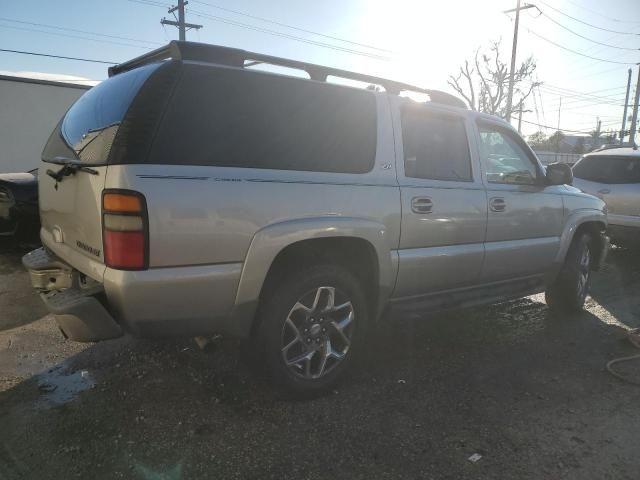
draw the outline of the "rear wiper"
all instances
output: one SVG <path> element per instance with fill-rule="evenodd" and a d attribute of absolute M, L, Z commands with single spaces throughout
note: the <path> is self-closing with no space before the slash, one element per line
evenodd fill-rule
<path fill-rule="evenodd" d="M 63 166 L 60 170 L 56 171 L 49 169 L 45 172 L 57 182 L 61 182 L 65 176 L 68 176 L 77 173 L 77 171 L 82 171 L 93 175 L 97 175 L 100 173 L 94 169 L 76 162 L 77 161 L 69 160 L 65 161 L 61 159 L 57 158 L 49 162 L 51 163 L 62 164 Z"/>

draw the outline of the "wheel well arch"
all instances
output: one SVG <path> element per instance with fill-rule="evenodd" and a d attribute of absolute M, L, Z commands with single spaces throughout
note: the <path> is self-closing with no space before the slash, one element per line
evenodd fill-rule
<path fill-rule="evenodd" d="M 372 318 L 376 315 L 377 303 L 379 292 L 379 273 L 378 257 L 375 247 L 368 240 L 358 237 L 342 236 L 307 239 L 297 241 L 282 248 L 274 258 L 269 268 L 259 295 L 259 306 L 268 297 L 278 284 L 291 269 L 311 265 L 327 263 L 334 263 L 346 268 L 360 281 L 363 287 Z"/>
<path fill-rule="evenodd" d="M 595 266 L 600 265 L 600 255 L 602 255 L 603 249 L 602 243 L 604 240 L 602 232 L 606 231 L 606 226 L 604 222 L 598 221 L 587 221 L 582 223 L 577 227 L 572 239 L 572 243 L 580 234 L 586 233 L 590 235 L 595 245 L 594 252 L 594 262 L 591 263 Z"/>

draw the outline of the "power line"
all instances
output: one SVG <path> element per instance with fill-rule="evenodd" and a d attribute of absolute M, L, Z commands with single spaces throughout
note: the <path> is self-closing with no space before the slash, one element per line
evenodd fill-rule
<path fill-rule="evenodd" d="M 573 130 L 566 129 L 562 128 L 558 128 L 557 126 L 551 126 L 525 120 L 522 120 L 523 123 L 525 123 L 533 125 L 538 127 L 547 129 L 551 129 L 555 131 L 569 132 L 572 133 L 588 133 L 587 131 Z M 518 119 L 514 116 L 512 116 L 512 119 Z"/>
<path fill-rule="evenodd" d="M 579 3 L 571 1 L 572 0 L 565 0 L 569 3 L 584 9 L 603 18 L 613 22 L 622 23 L 640 24 L 640 21 L 621 20 L 612 17 L 608 17 L 599 12 L 584 6 Z"/>
<path fill-rule="evenodd" d="M 587 92 L 582 92 L 575 90 L 562 87 L 544 82 L 540 83 L 538 82 L 534 82 L 527 80 L 523 80 L 528 84 L 532 85 L 536 83 L 545 90 L 552 92 L 552 93 L 559 92 L 568 97 L 579 96 L 592 97 L 596 99 L 606 99 L 611 96 L 615 96 L 618 94 L 610 94 L 602 96 L 597 96 L 592 94 L 610 91 L 625 90 L 627 86 L 622 86 L 614 87 L 603 89 L 594 90 Z"/>
<path fill-rule="evenodd" d="M 618 87 L 607 89 L 595 90 L 588 92 L 582 92 L 544 83 L 540 86 L 545 90 L 555 93 L 559 93 L 568 98 L 576 97 L 580 97 L 591 100 L 612 100 L 612 97 L 618 97 L 622 93 L 613 93 L 606 95 L 592 95 L 596 93 L 615 90 L 615 91 L 627 89 L 624 87 Z M 534 82 L 528 82 L 532 84 Z"/>
<path fill-rule="evenodd" d="M 35 52 L 17 50 L 5 49 L 0 49 L 0 52 L 4 52 L 45 57 L 61 59 L 80 61 L 84 62 L 97 63 L 112 65 L 115 65 L 119 62 L 91 59 L 76 57 L 71 57 L 51 54 L 47 54 Z"/>
<path fill-rule="evenodd" d="M 565 69 L 567 72 L 574 73 L 578 72 L 582 75 L 590 75 L 589 72 L 601 69 L 602 63 L 598 62 L 595 62 L 580 56 L 572 56 L 567 61 Z M 637 58 L 637 53 L 626 51 L 619 51 L 614 55 L 608 52 L 612 52 L 605 47 L 596 45 L 592 45 L 584 49 L 580 49 L 581 53 L 592 55 L 612 60 L 625 61 L 629 60 L 633 61 L 635 59 L 629 57 L 630 55 Z M 629 67 L 622 65 L 617 65 L 617 69 L 626 69 Z"/>
<path fill-rule="evenodd" d="M 541 128 L 550 129 L 557 131 L 571 133 L 576 133 L 589 134 L 595 130 L 594 128 L 586 130 L 576 130 L 561 128 L 556 127 L 558 126 L 551 126 L 525 120 L 522 120 L 522 122 L 536 126 Z M 513 119 L 517 119 L 517 117 L 512 116 Z"/>
<path fill-rule="evenodd" d="M 575 21 L 581 23 L 590 27 L 609 32 L 618 34 L 631 35 L 639 35 L 638 33 L 632 32 L 626 32 L 609 29 L 597 26 L 584 21 L 567 14 L 550 5 L 542 0 L 539 0 L 539 2 L 558 13 Z"/>
<path fill-rule="evenodd" d="M 547 38 L 540 35 L 530 29 L 527 30 L 535 36 L 557 47 L 570 52 L 574 54 L 602 62 L 619 64 L 626 65 L 634 65 L 638 62 L 623 62 L 611 60 L 590 56 L 564 46 L 552 41 Z"/>
<path fill-rule="evenodd" d="M 390 61 L 391 57 L 361 51 L 326 43 L 308 39 L 264 28 L 251 25 L 198 11 L 191 9 L 190 13 L 195 16 L 255 31 L 293 40 L 304 43 L 318 46 L 334 50 L 366 57 L 378 60 Z"/>
<path fill-rule="evenodd" d="M 166 8 L 170 7 L 170 5 L 162 2 L 150 0 L 127 0 L 133 3 L 137 3 L 141 4 Z"/>
<path fill-rule="evenodd" d="M 378 60 L 390 61 L 392 57 L 385 56 L 344 47 L 297 36 L 257 26 L 244 23 L 234 20 L 191 9 L 188 9 L 190 13 L 197 17 L 259 32 L 308 44 L 328 48 L 334 50 L 366 57 Z M 141 3 L 164 8 L 164 4 L 150 0 L 128 0 L 137 3 Z"/>
<path fill-rule="evenodd" d="M 624 98 L 617 97 L 613 98 L 606 98 L 602 100 L 595 99 L 588 97 L 580 97 L 573 95 L 569 95 L 565 93 L 551 90 L 547 90 L 547 92 L 553 95 L 562 96 L 563 100 L 563 103 L 567 105 L 572 104 L 578 104 L 585 103 L 591 105 L 599 105 L 622 106 L 624 103 Z"/>
<path fill-rule="evenodd" d="M 99 43 L 103 43 L 129 47 L 145 49 L 149 49 L 151 47 L 120 42 L 110 40 L 86 37 L 86 36 L 73 35 L 65 33 L 59 32 L 54 32 L 38 29 L 26 27 L 22 27 L 10 25 L 0 25 L 0 28 L 10 29 L 24 31 L 40 33 L 56 36 L 79 39 L 84 40 L 94 41 Z"/>
<path fill-rule="evenodd" d="M 639 51 L 640 48 L 635 48 L 618 46 L 609 44 L 592 39 L 577 32 L 565 26 L 543 12 L 540 14 L 558 26 L 571 33 L 579 37 L 594 43 L 611 48 L 626 50 Z"/>
<path fill-rule="evenodd" d="M 42 27 L 78 33 L 88 34 L 90 35 L 115 39 L 145 43 L 155 45 L 161 45 L 161 43 L 157 42 L 133 38 L 107 34 L 92 32 L 59 26 L 13 19 L 4 17 L 0 17 L 1 21 Z"/>
<path fill-rule="evenodd" d="M 393 54 L 394 52 L 390 50 L 372 45 L 358 42 L 335 36 L 329 35 L 315 31 L 302 28 L 281 22 L 250 14 L 202 1 L 196 0 L 191 0 L 192 2 L 238 15 L 243 16 L 275 25 L 310 34 L 325 38 L 350 44 L 383 52 Z"/>

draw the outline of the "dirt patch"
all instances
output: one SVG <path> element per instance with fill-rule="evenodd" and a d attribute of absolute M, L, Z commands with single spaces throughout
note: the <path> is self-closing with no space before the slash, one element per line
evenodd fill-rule
<path fill-rule="evenodd" d="M 191 341 L 155 342 L 125 338 L 93 345 L 81 345 L 64 341 L 49 317 L 0 333 L 0 478 L 137 478 L 314 479 L 339 478 L 528 479 L 640 479 L 640 458 L 636 452 L 640 431 L 640 388 L 625 384 L 610 376 L 603 367 L 610 358 L 637 353 L 624 338 L 626 328 L 640 326 L 640 255 L 614 250 L 605 271 L 596 276 L 587 312 L 564 318 L 551 317 L 540 295 L 487 308 L 441 314 L 419 319 L 389 318 L 369 340 L 368 354 L 359 369 L 334 392 L 313 402 L 286 402 L 246 366 L 238 343 L 224 340 L 215 354 L 203 354 Z M 61 402 L 47 400 L 60 387 L 41 387 L 55 382 L 48 375 L 69 380 L 74 388 Z M 28 322 L 41 316 L 28 305 L 14 306 Z M 482 457 L 476 462 L 467 460 L 476 453 Z M 5 288 L 6 277 L 0 277 L 0 289 Z"/>

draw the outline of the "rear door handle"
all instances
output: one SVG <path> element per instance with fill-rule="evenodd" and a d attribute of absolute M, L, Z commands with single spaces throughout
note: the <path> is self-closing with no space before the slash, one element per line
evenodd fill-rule
<path fill-rule="evenodd" d="M 411 201 L 411 209 L 413 213 L 422 214 L 427 214 L 432 213 L 433 204 L 431 199 L 428 197 L 413 197 Z"/>
<path fill-rule="evenodd" d="M 494 212 L 504 212 L 506 208 L 506 203 L 503 197 L 494 197 L 490 199 L 490 210 Z"/>
<path fill-rule="evenodd" d="M 600 194 L 608 194 L 612 191 L 609 189 L 605 189 L 607 188 L 603 189 L 602 189 L 597 192 Z"/>

